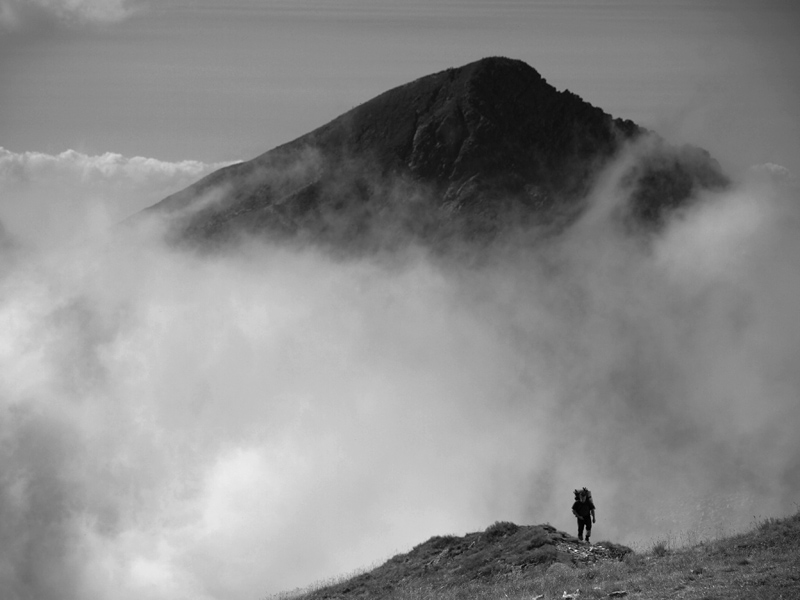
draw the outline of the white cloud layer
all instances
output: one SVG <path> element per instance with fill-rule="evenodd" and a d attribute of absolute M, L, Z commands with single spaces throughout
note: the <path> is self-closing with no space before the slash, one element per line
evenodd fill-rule
<path fill-rule="evenodd" d="M 111 23 L 121 21 L 133 14 L 135 0 L 0 0 L 0 30 L 4 29 L 12 31 L 23 30 L 27 27 L 43 22 L 48 22 L 57 24 L 76 25 L 92 23 Z"/>
<path fill-rule="evenodd" d="M 36 152 L 15 153 L 0 147 L 0 220 L 9 234 L 38 245 L 57 243 L 87 233 L 86 224 L 93 223 L 95 227 L 101 229 L 183 188 L 209 173 L 229 163 L 217 163 L 211 164 L 188 160 L 173 162 L 141 157 L 130 158 L 117 154 L 88 155 L 72 150 L 53 155 Z"/>
<path fill-rule="evenodd" d="M 794 512 L 800 487 L 800 374 L 800 321 L 795 314 L 800 287 L 800 205 L 797 190 L 759 178 L 685 216 L 648 244 L 622 235 L 606 216 L 613 213 L 610 182 L 593 198 L 600 210 L 551 244 L 505 252 L 481 266 L 454 265 L 415 251 L 387 262 L 375 258 L 335 259 L 321 252 L 256 243 L 228 255 L 196 257 L 122 234 L 19 257 L 0 252 L 0 597 L 4 599 L 241 600 L 313 582 L 403 552 L 430 536 L 479 530 L 499 519 L 575 530 L 570 511 L 572 488 L 589 486 L 599 508 L 594 538 L 644 544 L 661 537 L 690 541 L 747 526 L 753 518 Z M 23 173 L 62 178 L 61 192 L 74 198 L 97 181 L 136 181 L 174 167 L 67 153 L 60 158 L 31 155 L 11 178 L 24 183 Z"/>

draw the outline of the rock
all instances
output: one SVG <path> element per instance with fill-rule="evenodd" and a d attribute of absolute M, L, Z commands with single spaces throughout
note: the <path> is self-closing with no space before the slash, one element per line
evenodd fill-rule
<path fill-rule="evenodd" d="M 518 60 L 494 57 L 420 78 L 379 95 L 309 133 L 253 159 L 223 168 L 141 213 L 168 218 L 170 236 L 176 240 L 223 241 L 249 232 L 275 239 L 299 238 L 348 247 L 387 244 L 386 237 L 394 234 L 399 241 L 416 238 L 432 245 L 456 235 L 469 239 L 489 240 L 511 226 L 552 226 L 571 222 L 584 207 L 583 201 L 601 167 L 610 163 L 627 143 L 652 138 L 639 161 L 623 180 L 631 199 L 630 214 L 634 221 L 654 224 L 689 201 L 697 189 L 714 189 L 728 183 L 716 162 L 704 151 L 690 147 L 674 148 L 633 122 L 615 118 L 570 92 L 556 90 L 535 69 Z"/>
<path fill-rule="evenodd" d="M 569 573 L 575 568 L 570 565 L 563 563 L 559 562 L 555 562 L 547 568 L 546 573 L 550 575 L 556 575 Z"/>

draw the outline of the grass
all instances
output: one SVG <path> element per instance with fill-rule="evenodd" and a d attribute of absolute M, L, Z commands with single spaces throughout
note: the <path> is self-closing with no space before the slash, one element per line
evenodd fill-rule
<path fill-rule="evenodd" d="M 460 538 L 451 536 L 433 538 L 404 555 L 398 555 L 380 567 L 328 586 L 321 585 L 294 596 L 306 600 L 357 598 L 381 598 L 389 600 L 553 600 L 578 591 L 581 600 L 619 597 L 654 600 L 764 600 L 800 598 L 800 516 L 799 512 L 787 518 L 757 520 L 749 532 L 679 547 L 666 540 L 657 540 L 649 550 L 637 553 L 605 541 L 596 545 L 617 548 L 585 560 L 580 557 L 588 551 L 574 538 L 547 526 L 518 526 L 511 523 L 496 523 L 485 531 Z M 271 596 L 275 600 L 289 596 Z"/>

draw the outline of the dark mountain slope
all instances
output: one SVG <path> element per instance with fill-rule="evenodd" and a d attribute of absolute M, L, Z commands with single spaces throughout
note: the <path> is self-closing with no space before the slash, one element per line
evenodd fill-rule
<path fill-rule="evenodd" d="M 613 118 L 568 91 L 558 92 L 525 62 L 503 58 L 487 58 L 459 68 L 436 73 L 383 93 L 308 134 L 246 162 L 224 168 L 147 210 L 172 216 L 175 235 L 197 239 L 217 238 L 243 231 L 349 241 L 379 231 L 427 238 L 453 234 L 493 234 L 509 223 L 562 222 L 575 214 L 598 169 L 607 163 L 624 145 L 649 133 L 631 122 Z M 725 186 L 726 178 L 705 151 L 688 147 L 676 150 L 655 138 L 648 155 L 628 177 L 634 199 L 631 214 L 648 223 L 657 223 L 666 209 L 682 205 L 698 188 Z"/>

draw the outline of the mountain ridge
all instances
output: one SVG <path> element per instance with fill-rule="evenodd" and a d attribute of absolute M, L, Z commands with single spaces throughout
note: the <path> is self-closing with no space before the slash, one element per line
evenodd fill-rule
<path fill-rule="evenodd" d="M 587 544 L 547 524 L 530 526 L 498 521 L 483 531 L 459 536 L 436 536 L 370 570 L 304 589 L 267 596 L 268 600 L 350 600 L 364 597 L 377 600 L 435 598 L 443 600 L 505 598 L 509 600 L 598 599 L 604 598 L 655 599 L 742 600 L 754 598 L 795 598 L 800 594 L 800 546 L 796 543 L 800 532 L 800 511 L 788 517 L 757 519 L 749 531 L 680 546 L 667 539 L 653 540 L 652 547 L 639 551 L 609 542 Z"/>
<path fill-rule="evenodd" d="M 200 239 L 218 238 L 237 231 L 340 241 L 357 239 L 377 225 L 381 236 L 393 229 L 421 240 L 462 231 L 470 235 L 493 235 L 511 222 L 524 225 L 569 221 L 581 210 L 581 200 L 592 186 L 594 176 L 626 147 L 645 137 L 651 138 L 650 149 L 628 176 L 634 219 L 657 224 L 666 212 L 682 206 L 699 190 L 725 187 L 728 179 L 706 151 L 689 146 L 674 149 L 653 133 L 628 120 L 615 118 L 569 91 L 557 91 L 536 70 L 520 60 L 494 56 L 422 77 L 380 94 L 306 134 L 244 162 L 224 167 L 143 212 L 169 216 L 179 236 Z"/>
<path fill-rule="evenodd" d="M 575 565 L 580 564 L 594 564 L 600 561 L 616 561 L 633 552 L 629 547 L 607 542 L 586 546 L 574 536 L 560 531 L 548 524 L 536 525 L 519 525 L 504 521 L 495 523 L 484 530 L 459 536 L 452 535 L 434 536 L 405 553 L 396 555 L 372 570 L 354 576 L 336 584 L 324 586 L 302 596 L 306 600 L 331 600 L 358 597 L 379 598 L 391 593 L 399 587 L 423 583 L 434 586 L 459 587 L 476 580 L 485 582 L 528 569 L 544 569 L 555 563 Z"/>

